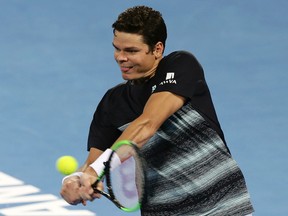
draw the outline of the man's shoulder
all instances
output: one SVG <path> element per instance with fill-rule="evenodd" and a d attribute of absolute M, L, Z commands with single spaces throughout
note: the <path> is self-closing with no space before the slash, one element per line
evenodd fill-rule
<path fill-rule="evenodd" d="M 109 96 L 114 95 L 114 96 L 118 94 L 118 95 L 122 93 L 120 92 L 123 92 L 127 85 L 127 82 L 122 82 L 124 83 L 120 83 L 112 87 L 107 90 L 104 96 L 105 97 Z"/>
<path fill-rule="evenodd" d="M 169 54 L 166 56 L 164 57 L 167 58 L 172 58 L 187 57 L 191 57 L 195 58 L 193 54 L 191 52 L 184 50 L 177 50 L 179 51 L 174 51 Z"/>
<path fill-rule="evenodd" d="M 201 65 L 197 59 L 191 52 L 183 50 L 178 50 L 180 51 L 176 51 L 172 52 L 163 58 L 161 62 L 161 65 L 165 67 L 165 66 L 174 65 L 183 65 L 181 64 L 188 65 L 196 65 L 201 66 Z"/>
<path fill-rule="evenodd" d="M 126 80 L 125 82 L 120 83 L 114 86 L 107 91 L 114 91 L 118 89 L 121 89 L 125 88 L 125 87 L 127 84 Z"/>
<path fill-rule="evenodd" d="M 164 63 L 164 62 L 168 63 L 170 62 L 174 62 L 174 63 L 178 61 L 181 62 L 185 61 L 192 62 L 198 62 L 197 58 L 190 52 L 188 51 L 183 50 L 180 50 L 172 52 L 164 57 L 162 62 Z"/>

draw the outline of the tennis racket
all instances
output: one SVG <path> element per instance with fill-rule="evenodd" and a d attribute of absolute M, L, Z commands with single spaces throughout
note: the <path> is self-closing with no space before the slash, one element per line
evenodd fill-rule
<path fill-rule="evenodd" d="M 104 162 L 104 169 L 94 184 L 93 182 L 92 186 L 95 193 L 99 193 L 101 194 L 110 200 L 120 209 L 126 212 L 131 212 L 139 210 L 144 196 L 145 172 L 144 163 L 139 150 L 137 146 L 132 142 L 127 140 L 123 140 L 114 144 L 110 155 L 108 161 Z M 114 154 L 117 154 L 122 162 L 117 168 L 111 169 L 111 161 Z M 105 180 L 107 191 L 97 189 L 98 182 Z"/>

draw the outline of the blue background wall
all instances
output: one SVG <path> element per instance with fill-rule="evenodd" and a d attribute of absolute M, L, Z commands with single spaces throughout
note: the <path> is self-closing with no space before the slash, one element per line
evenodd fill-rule
<path fill-rule="evenodd" d="M 59 156 L 68 154 L 77 157 L 82 164 L 86 157 L 86 141 L 90 122 L 94 111 L 99 101 L 107 89 L 122 81 L 119 70 L 113 59 L 112 34 L 111 26 L 118 14 L 128 7 L 140 4 L 145 4 L 161 11 L 168 27 L 168 39 L 165 53 L 182 49 L 192 52 L 202 64 L 227 141 L 234 157 L 238 162 L 245 175 L 257 216 L 287 215 L 287 166 L 288 162 L 287 131 L 287 94 L 288 68 L 287 64 L 288 36 L 288 0 L 185 0 L 175 1 L 169 0 L 147 1 L 109 0 L 103 1 L 81 0 L 0 0 L 0 171 L 23 181 L 40 189 L 40 193 L 58 196 L 62 177 L 55 169 L 55 161 Z M 99 216 L 114 215 L 125 215 L 107 201 L 103 199 L 90 203 L 87 207 L 77 206 L 68 208 L 90 210 Z M 0 211 L 16 205 L 8 204 L 4 200 L 0 206 Z"/>

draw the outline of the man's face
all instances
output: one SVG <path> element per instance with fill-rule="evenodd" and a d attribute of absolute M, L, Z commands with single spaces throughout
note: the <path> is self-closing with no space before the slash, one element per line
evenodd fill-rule
<path fill-rule="evenodd" d="M 148 45 L 143 42 L 143 38 L 141 35 L 115 31 L 113 42 L 113 45 L 115 49 L 114 53 L 114 57 L 119 66 L 122 73 L 123 80 L 135 80 L 147 77 L 153 76 L 156 70 L 156 68 L 160 60 L 158 56 L 155 51 L 149 51 Z"/>

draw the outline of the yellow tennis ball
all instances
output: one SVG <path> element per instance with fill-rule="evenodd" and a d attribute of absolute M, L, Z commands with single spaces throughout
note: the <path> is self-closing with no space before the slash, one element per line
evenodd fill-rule
<path fill-rule="evenodd" d="M 78 167 L 78 163 L 76 159 L 72 156 L 71 156 L 65 155 L 67 156 L 62 156 L 57 159 L 56 164 L 56 168 L 60 173 L 64 175 L 68 175 L 76 171 Z"/>

